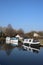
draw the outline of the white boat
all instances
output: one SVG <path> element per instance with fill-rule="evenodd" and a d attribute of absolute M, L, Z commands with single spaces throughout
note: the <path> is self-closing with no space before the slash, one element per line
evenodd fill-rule
<path fill-rule="evenodd" d="M 6 44 L 10 44 L 10 37 L 6 37 Z"/>
<path fill-rule="evenodd" d="M 18 39 L 16 38 L 11 38 L 11 44 L 14 45 L 18 45 Z"/>
<path fill-rule="evenodd" d="M 9 38 L 11 37 L 6 37 L 6 44 L 13 44 L 11 45 L 15 44 L 13 45 L 18 45 L 18 38 L 13 38 L 15 37 Z"/>
<path fill-rule="evenodd" d="M 34 39 L 24 39 L 23 44 L 26 43 L 30 45 L 39 45 L 40 43 L 38 40 Z"/>

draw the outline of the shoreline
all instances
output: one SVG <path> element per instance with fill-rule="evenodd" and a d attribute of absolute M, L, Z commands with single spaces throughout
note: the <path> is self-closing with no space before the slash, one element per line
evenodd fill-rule
<path fill-rule="evenodd" d="M 43 47 L 43 44 L 40 44 L 41 47 Z"/>

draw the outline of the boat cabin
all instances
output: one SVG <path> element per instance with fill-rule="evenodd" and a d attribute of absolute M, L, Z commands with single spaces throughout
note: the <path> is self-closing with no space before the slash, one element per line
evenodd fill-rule
<path fill-rule="evenodd" d="M 18 45 L 18 38 L 13 38 L 15 37 L 9 38 L 11 37 L 6 37 L 6 44 L 13 44 Z"/>
<path fill-rule="evenodd" d="M 24 39 L 23 43 L 35 44 L 39 44 L 40 42 L 38 40 L 34 39 L 31 39 L 27 38 L 29 39 Z"/>
<path fill-rule="evenodd" d="M 10 42 L 10 37 L 6 37 L 6 44 L 9 44 Z"/>
<path fill-rule="evenodd" d="M 24 39 L 23 43 L 32 43 L 33 41 L 33 39 Z"/>

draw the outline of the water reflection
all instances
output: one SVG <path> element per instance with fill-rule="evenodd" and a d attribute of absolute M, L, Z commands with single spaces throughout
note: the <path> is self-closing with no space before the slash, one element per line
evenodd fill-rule
<path fill-rule="evenodd" d="M 23 47 L 23 50 L 28 51 L 39 53 L 40 49 L 40 47 L 38 48 L 34 48 L 30 46 L 28 47 Z"/>
<path fill-rule="evenodd" d="M 24 46 L 21 44 L 17 46 L 19 47 L 10 45 L 4 44 L 0 44 L 0 50 L 4 50 L 8 56 L 10 55 L 13 49 L 17 47 L 20 52 L 20 50 L 25 51 L 30 51 L 34 53 L 39 53 L 40 49 L 40 47 L 34 47 L 28 46 Z"/>
<path fill-rule="evenodd" d="M 10 55 L 13 49 L 13 47 L 9 45 L 4 45 L 4 47 L 3 48 L 8 56 Z"/>
<path fill-rule="evenodd" d="M 14 48 L 13 46 L 5 44 L 0 44 L 0 50 L 1 50 L 5 51 L 7 55 L 10 55 L 11 53 Z"/>
<path fill-rule="evenodd" d="M 43 65 L 43 61 L 42 60 L 43 60 L 43 48 L 42 47 L 31 47 L 31 46 L 23 46 L 23 44 L 21 44 L 20 42 L 18 46 L 12 46 L 12 45 L 8 45 L 5 43 L 2 44 L 0 43 L 0 63 L 1 65 L 35 65 L 36 64 L 36 65 L 39 65 L 40 64 L 40 65 Z M 40 62 L 42 62 L 40 63 Z M 42 64 L 41 64 L 42 63 Z"/>

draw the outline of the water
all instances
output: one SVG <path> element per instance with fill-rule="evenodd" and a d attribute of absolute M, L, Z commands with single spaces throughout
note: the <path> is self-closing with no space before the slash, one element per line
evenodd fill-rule
<path fill-rule="evenodd" d="M 34 49 L 33 47 L 33 50 L 31 46 L 31 48 L 24 49 L 24 47 L 23 49 L 21 45 L 17 47 L 9 45 L 4 44 L 0 44 L 0 65 L 43 65 L 43 48 L 41 47 L 36 48 Z"/>

